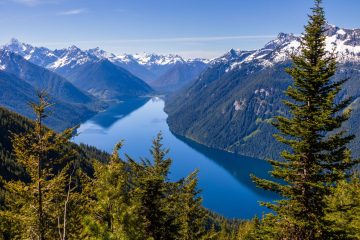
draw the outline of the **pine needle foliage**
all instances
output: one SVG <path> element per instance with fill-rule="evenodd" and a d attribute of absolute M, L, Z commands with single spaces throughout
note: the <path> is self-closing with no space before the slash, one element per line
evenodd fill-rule
<path fill-rule="evenodd" d="M 350 171 L 358 161 L 352 160 L 350 151 L 346 146 L 355 136 L 346 135 L 346 131 L 340 129 L 344 121 L 348 120 L 351 112 L 343 110 L 351 103 L 352 98 L 343 98 L 338 101 L 336 97 L 347 79 L 336 82 L 331 80 L 336 71 L 336 57 L 334 53 L 326 51 L 325 35 L 326 29 L 326 23 L 324 11 L 321 5 L 321 0 L 316 0 L 301 42 L 300 54 L 292 56 L 293 66 L 287 70 L 293 80 L 293 85 L 288 88 L 286 92 L 289 99 L 284 101 L 285 105 L 290 109 L 291 117 L 278 116 L 275 125 L 280 133 L 275 136 L 278 141 L 287 145 L 291 150 L 282 152 L 281 155 L 284 161 L 269 161 L 273 167 L 272 175 L 282 181 L 276 182 L 254 177 L 255 182 L 263 189 L 277 192 L 283 199 L 275 203 L 263 203 L 277 213 L 275 226 L 279 226 L 277 232 L 283 232 L 283 239 L 327 239 L 326 222 L 324 218 L 326 205 L 324 201 L 325 197 L 329 195 L 333 186 L 348 178 Z"/>
<path fill-rule="evenodd" d="M 126 154 L 126 161 L 119 156 L 119 151 L 124 143 L 120 142 L 115 147 L 109 164 L 95 163 L 95 178 L 92 183 L 92 201 L 90 214 L 85 218 L 83 239 L 127 239 L 131 240 L 156 239 L 186 239 L 190 240 L 201 239 L 206 239 L 207 233 L 205 229 L 206 212 L 201 205 L 202 200 L 199 196 L 199 191 L 197 187 L 197 170 L 185 178 L 175 182 L 169 181 L 168 176 L 172 160 L 166 156 L 169 150 L 163 148 L 162 141 L 162 135 L 158 134 L 154 140 L 150 151 L 152 159 L 142 159 L 139 163 Z"/>
<path fill-rule="evenodd" d="M 53 105 L 49 103 L 47 94 L 44 92 L 38 92 L 39 103 L 30 103 L 36 115 L 35 127 L 34 130 L 18 134 L 14 134 L 12 139 L 14 156 L 17 164 L 25 169 L 26 173 L 29 177 L 28 181 L 15 180 L 5 181 L 4 186 L 5 191 L 4 202 L 5 207 L 0 210 L 0 217 L 7 225 L 10 234 L 9 239 L 36 239 L 40 240 L 60 238 L 61 239 L 66 239 L 68 214 L 68 205 L 70 201 L 70 193 L 74 192 L 71 180 L 70 173 L 75 171 L 71 163 L 75 156 L 75 152 L 70 150 L 65 147 L 72 136 L 73 129 L 69 129 L 59 134 L 43 127 L 43 120 L 48 117 L 48 108 Z"/>

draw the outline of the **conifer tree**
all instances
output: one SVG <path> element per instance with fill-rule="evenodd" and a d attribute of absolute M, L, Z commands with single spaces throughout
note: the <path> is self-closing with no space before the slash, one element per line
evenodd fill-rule
<path fill-rule="evenodd" d="M 180 238 L 186 240 L 204 239 L 208 239 L 209 235 L 206 231 L 205 226 L 206 218 L 207 214 L 205 210 L 202 206 L 202 199 L 199 195 L 201 190 L 198 190 L 198 180 L 197 178 L 198 170 L 196 170 L 180 182 L 180 193 L 175 195 L 179 204 L 178 204 L 180 208 L 176 210 L 180 213 L 179 220 L 181 224 L 181 229 L 180 233 L 182 237 Z"/>
<path fill-rule="evenodd" d="M 185 178 L 176 182 L 169 181 L 168 176 L 171 163 L 171 159 L 166 157 L 168 150 L 162 147 L 162 137 L 160 133 L 154 140 L 150 152 L 152 156 L 152 160 L 146 159 L 136 163 L 128 154 L 126 162 L 120 158 L 118 152 L 123 143 L 116 145 L 109 164 L 95 163 L 95 178 L 91 186 L 93 192 L 90 214 L 85 219 L 84 223 L 85 229 L 82 236 L 83 239 L 127 239 L 131 240 L 154 239 L 206 239 L 207 234 L 204 227 L 206 214 L 201 205 L 201 199 L 198 195 L 197 182 L 197 170 Z"/>
<path fill-rule="evenodd" d="M 260 234 L 256 232 L 259 227 L 260 222 L 258 217 L 256 217 L 250 221 L 245 221 L 240 224 L 239 225 L 236 238 L 238 240 L 251 240 L 260 239 L 256 236 Z"/>
<path fill-rule="evenodd" d="M 321 0 L 316 0 L 301 42 L 300 54 L 292 56 L 293 66 L 287 71 L 293 79 L 293 86 L 289 87 L 286 92 L 290 99 L 283 102 L 290 108 L 291 117 L 278 116 L 275 124 L 280 133 L 275 136 L 278 141 L 289 146 L 291 150 L 281 152 L 284 161 L 269 161 L 273 167 L 272 176 L 281 179 L 280 183 L 254 177 L 255 182 L 262 188 L 279 193 L 284 198 L 274 203 L 264 203 L 276 212 L 277 218 L 278 234 L 281 230 L 285 234 L 284 239 L 326 239 L 326 221 L 324 220 L 325 208 L 324 198 L 330 193 L 331 187 L 348 177 L 348 172 L 358 161 L 352 161 L 350 151 L 346 146 L 353 139 L 352 135 L 347 135 L 345 131 L 339 130 L 343 122 L 349 118 L 350 111 L 343 111 L 351 103 L 351 98 L 337 100 L 336 96 L 347 79 L 334 83 L 331 79 L 336 71 L 336 55 L 325 50 L 325 41 L 326 23 L 324 11 L 321 5 Z"/>
<path fill-rule="evenodd" d="M 354 174 L 350 181 L 341 181 L 336 187 L 332 189 L 332 194 L 326 197 L 326 202 L 327 206 L 325 218 L 328 222 L 329 231 L 333 232 L 337 237 L 337 239 L 360 239 L 360 179 L 358 174 Z"/>
<path fill-rule="evenodd" d="M 11 238 L 30 239 L 35 239 L 42 240 L 59 238 L 59 232 L 62 239 L 66 239 L 67 227 L 66 223 L 67 219 L 67 204 L 70 199 L 70 193 L 74 190 L 69 184 L 69 171 L 71 167 L 70 162 L 74 156 L 74 152 L 68 150 L 64 147 L 72 135 L 73 129 L 69 129 L 60 134 L 58 134 L 48 129 L 43 126 L 43 121 L 47 116 L 48 109 L 51 105 L 45 92 L 38 92 L 39 103 L 30 103 L 36 115 L 35 127 L 34 130 L 19 134 L 13 135 L 13 146 L 15 158 L 18 164 L 23 167 L 28 175 L 28 181 L 16 180 L 5 182 L 4 187 L 6 191 L 4 203 L 6 208 L 0 210 L 0 216 L 14 225 L 11 232 Z"/>
<path fill-rule="evenodd" d="M 133 192 L 136 187 L 133 179 L 137 178 L 134 169 L 138 165 L 134 162 L 126 162 L 121 159 L 119 155 L 119 151 L 124 143 L 120 142 L 115 147 L 109 163 L 104 164 L 96 161 L 94 162 L 95 178 L 89 186 L 92 199 L 90 206 L 90 213 L 85 219 L 84 223 L 85 228 L 82 234 L 82 239 L 130 239 L 137 240 L 147 239 L 143 222 L 143 217 L 139 215 L 139 207 L 133 197 Z"/>
<path fill-rule="evenodd" d="M 135 194 L 136 198 L 141 206 L 140 213 L 145 219 L 145 228 L 149 238 L 158 239 L 179 239 L 179 235 L 181 224 L 176 219 L 176 212 L 173 212 L 177 203 L 177 191 L 174 191 L 174 185 L 168 181 L 168 176 L 172 160 L 166 156 L 169 150 L 167 149 L 163 149 L 161 132 L 153 141 L 153 144 L 150 152 L 152 156 L 152 161 L 144 159 L 140 167 L 141 171 L 137 180 L 138 188 Z"/>

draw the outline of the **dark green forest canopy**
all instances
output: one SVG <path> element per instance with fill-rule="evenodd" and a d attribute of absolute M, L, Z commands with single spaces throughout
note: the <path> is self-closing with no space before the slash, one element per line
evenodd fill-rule
<path fill-rule="evenodd" d="M 6 179 L 11 179 L 24 178 L 24 172 L 22 168 L 18 166 L 13 157 L 12 152 L 12 143 L 11 138 L 12 134 L 17 134 L 26 132 L 34 129 L 34 122 L 31 120 L 11 111 L 6 109 L 7 108 L 0 107 L 0 176 Z M 78 161 L 85 170 L 90 174 L 92 173 L 91 161 L 95 159 L 102 162 L 107 162 L 109 159 L 109 154 L 108 154 L 93 147 L 82 144 L 78 145 L 69 142 L 68 147 L 71 148 L 76 149 L 80 157 Z"/>

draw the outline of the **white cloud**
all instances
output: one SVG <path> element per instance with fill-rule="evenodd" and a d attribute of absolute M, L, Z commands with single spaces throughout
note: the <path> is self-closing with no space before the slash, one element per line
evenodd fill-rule
<path fill-rule="evenodd" d="M 76 15 L 86 12 L 86 9 L 71 9 L 69 10 L 63 11 L 58 13 L 58 15 Z"/>

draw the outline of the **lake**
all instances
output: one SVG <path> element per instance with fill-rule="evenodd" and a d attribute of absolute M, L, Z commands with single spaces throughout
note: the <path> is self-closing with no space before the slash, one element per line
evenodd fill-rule
<path fill-rule="evenodd" d="M 126 153 L 136 160 L 142 157 L 150 157 L 149 151 L 152 139 L 161 131 L 164 137 L 163 146 L 170 149 L 169 155 L 173 160 L 170 177 L 171 180 L 177 180 L 189 174 L 195 169 L 199 169 L 199 186 L 202 190 L 203 204 L 206 208 L 230 218 L 250 219 L 256 215 L 260 217 L 264 212 L 268 212 L 267 208 L 259 206 L 259 201 L 271 201 L 277 197 L 273 194 L 262 190 L 256 187 L 252 182 L 249 175 L 254 174 L 261 177 L 267 176 L 270 169 L 269 163 L 261 160 L 237 155 L 208 148 L 175 135 L 170 131 L 166 121 L 167 115 L 164 111 L 164 101 L 159 97 L 150 98 L 134 99 L 119 104 L 108 109 L 104 112 L 98 114 L 81 125 L 78 130 L 79 135 L 73 141 L 90 145 L 111 153 L 114 146 L 119 140 L 124 139 L 125 143 L 121 154 Z"/>

